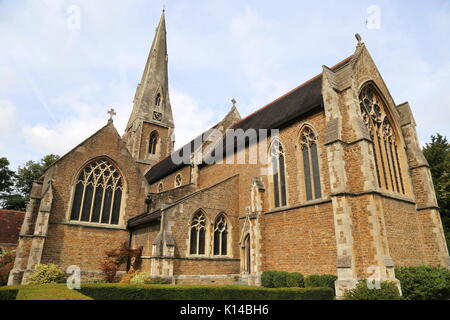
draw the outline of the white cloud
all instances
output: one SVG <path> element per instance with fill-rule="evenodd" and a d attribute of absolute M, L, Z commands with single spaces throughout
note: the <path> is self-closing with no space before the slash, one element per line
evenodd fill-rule
<path fill-rule="evenodd" d="M 243 14 L 235 16 L 231 22 L 231 31 L 237 45 L 241 61 L 242 70 L 247 78 L 252 91 L 251 94 L 250 106 L 246 107 L 246 112 L 252 111 L 255 107 L 261 106 L 278 97 L 288 90 L 289 86 L 288 82 L 274 77 L 275 74 L 283 55 L 281 49 L 280 40 L 277 36 L 279 26 L 276 22 L 266 17 L 262 17 L 253 9 L 246 5 Z"/>
<path fill-rule="evenodd" d="M 215 125 L 214 120 L 216 115 L 212 112 L 213 108 L 206 109 L 202 109 L 197 101 L 189 95 L 183 92 L 172 89 L 170 95 L 171 102 L 176 126 L 175 130 L 176 148 L 179 148 L 193 139 L 206 130 Z"/>

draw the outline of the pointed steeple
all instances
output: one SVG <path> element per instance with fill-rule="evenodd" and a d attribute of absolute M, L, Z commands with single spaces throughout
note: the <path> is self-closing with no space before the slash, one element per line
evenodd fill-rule
<path fill-rule="evenodd" d="M 161 17 L 156 33 L 142 77 L 141 81 L 137 88 L 133 104 L 133 109 L 123 137 L 128 149 L 143 171 L 144 172 L 153 165 L 169 155 L 173 152 L 174 144 L 174 124 L 172 111 L 169 94 L 168 81 L 168 62 L 166 32 L 165 12 L 163 11 Z"/>
<path fill-rule="evenodd" d="M 161 17 L 149 55 L 141 81 L 137 88 L 135 96 L 133 110 L 127 125 L 127 131 L 136 124 L 136 122 L 144 121 L 156 124 L 161 126 L 173 128 L 174 126 L 172 111 L 169 95 L 168 82 L 168 61 L 166 31 L 165 12 L 163 11 Z"/>

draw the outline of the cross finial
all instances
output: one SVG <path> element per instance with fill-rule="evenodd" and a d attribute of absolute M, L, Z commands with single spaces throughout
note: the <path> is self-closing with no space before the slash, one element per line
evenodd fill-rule
<path fill-rule="evenodd" d="M 236 106 L 237 101 L 233 98 L 231 101 L 233 105 L 233 107 L 237 107 Z"/>
<path fill-rule="evenodd" d="M 117 114 L 113 108 L 112 108 L 107 112 L 110 116 L 110 117 L 108 121 L 108 123 L 113 122 L 113 116 L 117 115 Z"/>

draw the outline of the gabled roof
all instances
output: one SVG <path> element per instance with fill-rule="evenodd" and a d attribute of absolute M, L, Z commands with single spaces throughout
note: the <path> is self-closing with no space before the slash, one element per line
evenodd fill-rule
<path fill-rule="evenodd" d="M 241 129 L 245 131 L 249 129 L 265 129 L 269 130 L 274 129 L 280 129 L 291 121 L 307 114 L 313 110 L 322 107 L 323 102 L 322 97 L 322 73 L 304 83 L 277 99 L 233 125 L 231 129 Z M 145 175 L 147 181 L 151 184 L 161 179 L 185 166 L 187 164 L 176 165 L 172 160 L 171 155 L 151 168 Z M 190 145 L 192 152 L 198 151 L 193 149 L 195 139 L 173 153 L 183 156 L 183 150 Z M 331 68 L 333 70 L 340 68 L 347 64 L 353 56 L 351 56 Z M 207 138 L 211 133 L 211 129 L 202 134 Z M 223 143 L 224 148 L 222 152 L 226 152 L 225 147 L 227 143 Z"/>

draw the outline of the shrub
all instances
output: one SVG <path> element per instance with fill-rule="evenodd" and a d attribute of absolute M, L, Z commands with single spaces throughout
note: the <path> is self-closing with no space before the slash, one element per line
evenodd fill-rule
<path fill-rule="evenodd" d="M 132 270 L 139 270 L 141 265 L 141 256 L 143 247 L 136 249 L 130 249 L 127 243 L 123 243 L 120 248 L 111 250 L 105 252 L 105 257 L 100 266 L 102 271 L 104 275 L 105 280 L 110 283 L 116 282 L 118 281 L 117 272 L 122 266 L 131 261 L 131 266 Z"/>
<path fill-rule="evenodd" d="M 146 280 L 152 279 L 150 273 L 146 272 L 136 272 L 132 277 L 130 281 L 130 284 L 144 284 Z"/>
<path fill-rule="evenodd" d="M 345 293 L 344 298 L 346 300 L 401 300 L 401 298 L 397 287 L 395 283 L 386 281 L 381 283 L 381 289 L 369 289 L 367 282 L 363 280 L 358 283 L 356 288 L 348 291 Z"/>
<path fill-rule="evenodd" d="M 43 264 L 41 265 L 37 265 L 34 273 L 29 276 L 28 284 L 34 285 L 43 284 L 55 283 L 59 283 L 63 281 L 65 276 L 59 267 L 53 264 L 49 264 L 47 265 Z"/>
<path fill-rule="evenodd" d="M 269 271 L 264 271 L 261 276 L 261 283 L 263 287 L 270 288 L 274 288 L 274 276 L 277 272 L 278 271 L 267 270 Z"/>
<path fill-rule="evenodd" d="M 81 293 L 96 300 L 333 300 L 334 296 L 333 291 L 328 288 L 286 288 L 270 289 L 258 287 L 236 286 L 189 286 L 175 285 L 171 286 L 153 285 L 140 285 L 110 284 L 85 285 L 80 289 Z"/>
<path fill-rule="evenodd" d="M 288 273 L 286 279 L 286 283 L 288 287 L 304 287 L 304 277 L 302 274 L 295 272 L 293 273 Z"/>
<path fill-rule="evenodd" d="M 274 275 L 273 279 L 273 283 L 275 288 L 286 288 L 287 286 L 287 278 L 288 272 L 276 272 Z"/>
<path fill-rule="evenodd" d="M 321 287 L 328 287 L 334 290 L 335 288 L 335 281 L 337 280 L 337 276 L 333 275 L 309 275 L 311 276 L 306 276 L 304 281 L 305 285 L 306 288 Z"/>
<path fill-rule="evenodd" d="M 450 271 L 442 267 L 425 266 L 409 267 L 400 267 L 395 270 L 397 279 L 401 281 L 402 292 L 405 299 L 412 300 L 431 300 L 450 299 Z"/>
<path fill-rule="evenodd" d="M 0 256 L 0 286 L 5 286 L 7 283 L 10 271 L 12 270 L 14 265 L 15 255 L 14 253 L 10 252 L 11 253 L 7 253 Z"/>

